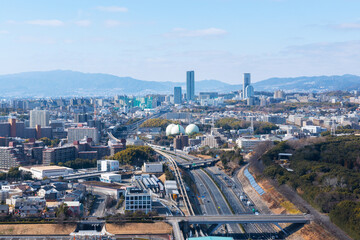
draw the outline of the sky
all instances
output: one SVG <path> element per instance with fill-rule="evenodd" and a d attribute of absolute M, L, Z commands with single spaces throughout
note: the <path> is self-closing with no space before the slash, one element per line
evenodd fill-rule
<path fill-rule="evenodd" d="M 323 75 L 360 74 L 360 1 L 354 0 L 156 0 L 0 0 L 0 74 L 6 74 L 30 71 L 43 71 L 60 69 L 94 73 L 105 73 L 154 81 L 185 81 L 187 70 L 195 70 L 195 80 L 214 79 L 233 84 L 241 84 L 243 72 L 251 73 L 253 82 L 273 77 L 289 77 Z"/>

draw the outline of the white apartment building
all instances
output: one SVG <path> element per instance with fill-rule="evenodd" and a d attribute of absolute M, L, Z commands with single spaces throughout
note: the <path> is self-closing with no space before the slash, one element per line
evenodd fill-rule
<path fill-rule="evenodd" d="M 263 140 L 256 138 L 241 138 L 243 137 L 236 139 L 236 142 L 239 148 L 246 152 L 252 151 L 256 146 L 262 142 L 263 142 Z"/>
<path fill-rule="evenodd" d="M 73 143 L 75 141 L 79 141 L 85 138 L 86 137 L 91 138 L 94 143 L 97 144 L 99 143 L 100 139 L 100 134 L 97 128 L 91 127 L 78 127 L 76 128 L 68 128 L 68 141 L 69 143 Z"/>
<path fill-rule="evenodd" d="M 49 115 L 50 117 L 49 111 L 45 110 L 39 110 L 35 109 L 30 111 L 30 127 L 35 129 L 36 125 L 40 125 L 42 127 L 49 126 Z"/>

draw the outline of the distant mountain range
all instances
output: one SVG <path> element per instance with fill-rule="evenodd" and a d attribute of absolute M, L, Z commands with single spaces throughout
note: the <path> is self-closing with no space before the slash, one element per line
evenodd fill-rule
<path fill-rule="evenodd" d="M 360 89 L 360 76 L 347 74 L 340 76 L 315 76 L 309 77 L 283 78 L 272 78 L 254 83 L 255 91 L 273 91 L 279 89 L 284 90 L 290 92 L 321 92 L 325 91 L 348 90 L 356 90 Z"/>
<path fill-rule="evenodd" d="M 0 75 L 0 97 L 31 97 L 82 96 L 112 96 L 116 94 L 141 95 L 149 93 L 172 93 L 175 86 L 181 86 L 185 91 L 185 78 L 183 82 L 163 82 L 139 80 L 129 77 L 120 77 L 108 74 L 96 74 L 71 71 L 55 70 L 56 71 L 34 72 L 29 72 L 5 75 Z M 360 89 L 360 77 L 353 75 L 344 75 L 342 76 L 330 76 L 308 77 L 286 78 L 273 78 L 254 83 L 255 91 L 273 91 L 277 89 L 281 89 L 287 91 L 307 92 L 312 91 L 317 92 L 331 90 L 347 90 Z M 243 85 L 232 85 L 216 80 L 202 80 L 195 83 L 196 92 L 216 91 L 221 93 L 240 90 Z"/>

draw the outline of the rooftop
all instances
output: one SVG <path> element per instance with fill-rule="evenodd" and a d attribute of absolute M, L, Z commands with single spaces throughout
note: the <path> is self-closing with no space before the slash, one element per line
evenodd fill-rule
<path fill-rule="evenodd" d="M 59 166 L 40 166 L 36 167 L 32 167 L 31 169 L 32 169 L 40 171 L 45 170 L 63 170 L 68 169 L 70 168 Z"/>

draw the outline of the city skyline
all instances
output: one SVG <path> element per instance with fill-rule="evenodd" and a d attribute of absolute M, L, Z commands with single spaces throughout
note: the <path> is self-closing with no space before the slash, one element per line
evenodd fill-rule
<path fill-rule="evenodd" d="M 30 71 L 44 71 L 58 69 L 67 69 L 76 71 L 113 74 L 119 76 L 126 76 L 153 81 L 181 81 L 183 72 L 189 69 L 195 69 L 198 79 L 214 79 L 233 84 L 241 83 L 242 72 L 253 72 L 253 83 L 272 77 L 288 77 L 324 75 L 360 74 L 357 65 L 360 57 L 357 53 L 360 46 L 358 38 L 360 26 L 357 11 L 360 7 L 360 3 L 353 1 L 311 1 L 278 1 L 272 0 L 250 1 L 235 1 L 227 0 L 166 2 L 162 1 L 147 2 L 121 1 L 110 0 L 105 3 L 101 1 L 55 1 L 50 4 L 46 1 L 34 1 L 15 0 L 0 3 L 0 44 L 7 47 L 2 49 L 0 74 L 5 74 Z M 183 12 L 187 12 L 187 18 L 183 17 Z"/>

